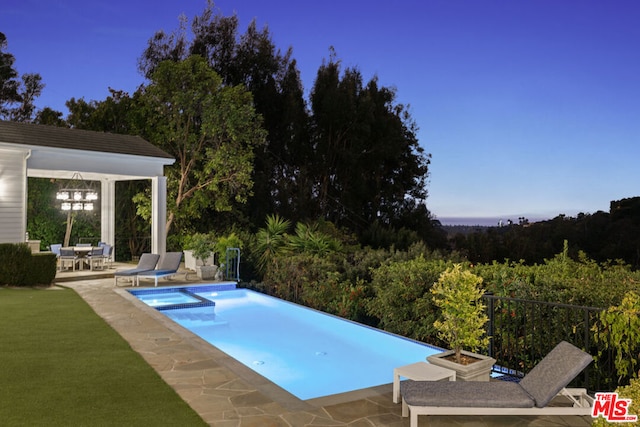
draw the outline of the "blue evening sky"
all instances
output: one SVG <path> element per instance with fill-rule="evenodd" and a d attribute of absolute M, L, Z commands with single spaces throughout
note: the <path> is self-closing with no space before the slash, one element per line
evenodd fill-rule
<path fill-rule="evenodd" d="M 307 93 L 311 89 L 317 70 L 333 45 L 344 67 L 358 67 L 366 81 L 377 75 L 381 85 L 395 87 L 398 102 L 408 104 L 419 129 L 419 142 L 432 157 L 427 203 L 429 210 L 446 224 L 453 218 L 470 218 L 475 223 L 488 216 L 490 223 L 524 216 L 533 220 L 609 210 L 609 201 L 640 195 L 640 0 L 414 0 L 326 0 L 318 3 L 297 0 L 218 0 L 215 6 L 225 15 L 238 14 L 242 33 L 254 17 L 260 27 L 267 25 L 277 46 L 284 51 L 291 45 Z M 182 13 L 190 20 L 205 8 L 205 0 L 108 0 L 5 0 L 0 8 L 0 29 L 8 38 L 8 52 L 15 56 L 18 73 L 41 73 L 46 87 L 36 105 L 48 106 L 68 114 L 64 102 L 73 97 L 100 101 L 108 97 L 108 87 L 133 92 L 143 82 L 135 62 L 156 30 L 175 31 Z"/>

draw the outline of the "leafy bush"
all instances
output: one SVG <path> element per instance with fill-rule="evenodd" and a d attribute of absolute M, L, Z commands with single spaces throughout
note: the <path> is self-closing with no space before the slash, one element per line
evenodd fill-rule
<path fill-rule="evenodd" d="M 568 247 L 565 243 L 564 251 L 542 264 L 528 266 L 521 262 L 513 262 L 508 260 L 503 263 L 479 264 L 473 270 L 483 278 L 486 289 L 495 295 L 534 300 L 597 307 L 607 307 L 620 304 L 626 292 L 630 290 L 640 292 L 640 272 L 631 270 L 627 265 L 616 263 L 598 264 L 580 252 L 577 261 L 568 256 Z"/>
<path fill-rule="evenodd" d="M 206 262 L 216 248 L 216 243 L 213 236 L 210 234 L 200 233 L 196 233 L 185 238 L 185 248 L 192 251 L 194 258 L 201 261 L 204 266 Z M 218 262 L 221 262 L 219 257 Z"/>
<path fill-rule="evenodd" d="M 330 304 L 331 296 L 323 291 L 327 282 L 335 279 L 336 265 L 330 261 L 328 257 L 320 257 L 308 254 L 299 254 L 297 255 L 275 257 L 268 266 L 263 280 L 270 294 L 286 300 L 307 305 L 311 307 L 320 309 Z"/>
<path fill-rule="evenodd" d="M 237 248 L 241 249 L 243 247 L 243 243 L 241 239 L 234 233 L 236 232 L 232 232 L 226 236 L 221 236 L 218 240 L 215 246 L 215 250 L 218 257 L 218 261 L 220 264 L 226 262 L 226 253 L 228 248 Z"/>
<path fill-rule="evenodd" d="M 414 259 L 383 264 L 372 272 L 372 285 L 374 292 L 374 297 L 366 303 L 369 314 L 378 318 L 380 328 L 407 337 L 435 344 L 438 342 L 437 333 L 433 325 L 438 315 L 438 311 L 434 304 L 430 292 L 432 285 L 446 268 L 452 266 L 451 262 L 439 259 L 435 260 L 428 260 L 422 254 Z"/>
<path fill-rule="evenodd" d="M 625 296 L 620 305 L 611 307 L 600 314 L 600 324 L 594 326 L 594 337 L 595 341 L 601 343 L 605 349 L 612 348 L 615 350 L 615 358 L 614 362 L 620 379 L 635 375 L 640 355 L 640 296 L 631 290 Z"/>

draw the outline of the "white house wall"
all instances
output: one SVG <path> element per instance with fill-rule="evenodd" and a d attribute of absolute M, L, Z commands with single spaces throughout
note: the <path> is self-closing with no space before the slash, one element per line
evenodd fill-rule
<path fill-rule="evenodd" d="M 29 155 L 29 150 L 0 148 L 0 242 L 12 243 L 25 242 L 26 218 L 26 212 L 27 158 Z"/>

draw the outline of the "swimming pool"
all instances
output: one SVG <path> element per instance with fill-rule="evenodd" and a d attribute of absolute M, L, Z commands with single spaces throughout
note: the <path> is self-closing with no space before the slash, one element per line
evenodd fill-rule
<path fill-rule="evenodd" d="M 235 285 L 201 285 L 196 286 L 155 289 L 129 290 L 133 295 L 146 302 L 178 296 L 181 301 L 171 309 L 156 306 L 163 314 L 297 397 L 304 400 L 391 383 L 393 378 L 393 368 L 418 361 L 424 361 L 426 357 L 442 350 L 407 339 L 246 289 L 235 289 Z M 200 297 L 214 304 L 209 306 L 197 306 Z M 198 302 L 184 298 L 180 295 L 193 296 Z"/>

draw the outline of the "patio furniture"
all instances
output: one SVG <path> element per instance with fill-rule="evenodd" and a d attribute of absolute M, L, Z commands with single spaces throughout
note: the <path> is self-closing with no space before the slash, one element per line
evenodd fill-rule
<path fill-rule="evenodd" d="M 60 250 L 62 246 L 62 244 L 51 244 L 50 247 L 50 251 L 56 255 L 56 258 L 57 270 L 61 270 L 59 256 L 60 258 Z"/>
<path fill-rule="evenodd" d="M 65 251 L 65 253 L 71 253 L 68 251 L 72 251 L 76 258 L 75 264 L 77 265 L 79 270 L 84 270 L 85 262 L 89 267 L 87 257 L 90 252 L 94 249 L 90 246 L 73 246 L 71 247 L 62 247 L 60 252 Z M 74 270 L 75 272 L 75 265 Z"/>
<path fill-rule="evenodd" d="M 104 263 L 105 259 L 103 254 L 104 250 L 102 247 L 92 247 L 90 251 L 85 258 L 89 265 L 91 272 L 95 269 L 104 269 Z"/>
<path fill-rule="evenodd" d="M 72 248 L 60 248 L 60 254 L 58 258 L 60 271 L 61 271 L 66 267 L 71 265 L 72 271 L 75 271 L 76 265 L 78 258 L 75 252 Z"/>
<path fill-rule="evenodd" d="M 55 256 L 60 256 L 60 249 L 62 248 L 62 244 L 51 244 L 50 247 L 51 252 L 55 254 L 57 255 Z"/>
<path fill-rule="evenodd" d="M 425 362 L 419 362 L 395 368 L 393 372 L 394 376 L 393 383 L 393 403 L 400 403 L 400 377 L 402 377 L 413 380 L 428 381 L 439 381 L 443 380 L 454 381 L 456 380 L 456 372 L 452 370 L 438 366 Z"/>
<path fill-rule="evenodd" d="M 153 278 L 155 283 L 153 285 L 157 287 L 159 277 L 160 278 L 174 276 L 177 272 L 182 259 L 182 252 L 168 252 L 161 256 L 160 260 L 156 269 L 151 271 L 143 272 L 136 275 L 136 286 L 139 286 L 140 278 Z"/>
<path fill-rule="evenodd" d="M 109 268 L 111 268 L 113 261 L 113 246 L 105 243 L 104 243 L 100 245 L 103 249 L 103 253 L 104 261 L 105 263 L 109 262 Z"/>
<path fill-rule="evenodd" d="M 563 340 L 518 383 L 503 381 L 479 382 L 459 382 L 405 381 L 400 385 L 402 396 L 402 416 L 410 416 L 410 427 L 418 427 L 418 415 L 563 415 L 590 416 L 594 399 L 586 393 L 586 389 L 565 389 L 568 384 L 592 362 L 592 356 Z M 569 402 L 571 406 L 548 406 L 551 400 L 561 395 Z"/>
<path fill-rule="evenodd" d="M 157 264 L 160 257 L 158 254 L 146 253 L 142 254 L 136 267 L 131 269 L 117 270 L 114 274 L 114 283 L 116 287 L 118 283 L 118 278 L 130 278 L 133 285 L 134 283 L 135 277 L 140 273 L 148 271 L 153 271 Z"/>

